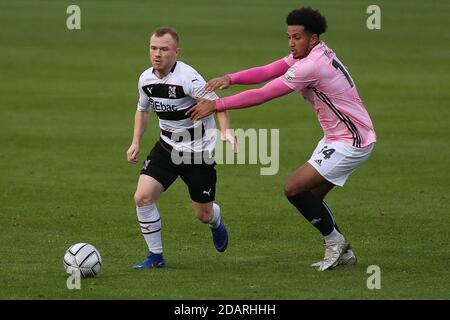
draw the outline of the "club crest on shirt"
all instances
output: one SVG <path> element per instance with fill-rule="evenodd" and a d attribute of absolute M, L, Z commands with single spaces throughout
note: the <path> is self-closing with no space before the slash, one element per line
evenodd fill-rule
<path fill-rule="evenodd" d="M 295 73 L 295 67 L 293 66 L 291 67 L 290 67 L 284 75 L 285 79 L 288 81 L 292 81 L 293 77 L 294 79 Z"/>
<path fill-rule="evenodd" d="M 168 89 L 168 94 L 169 98 L 176 98 L 176 87 L 174 86 L 169 86 Z"/>

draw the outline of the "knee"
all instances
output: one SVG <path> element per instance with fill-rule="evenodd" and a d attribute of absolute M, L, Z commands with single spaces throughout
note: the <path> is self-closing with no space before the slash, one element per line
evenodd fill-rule
<path fill-rule="evenodd" d="M 210 210 L 201 208 L 203 209 L 198 209 L 196 212 L 196 216 L 198 220 L 205 224 L 210 222 L 212 216 L 212 212 Z"/>
<path fill-rule="evenodd" d="M 134 197 L 135 203 L 137 207 L 142 207 L 150 205 L 154 203 L 155 202 L 153 198 L 149 196 L 139 192 L 134 193 Z"/>
<path fill-rule="evenodd" d="M 289 181 L 287 181 L 284 186 L 284 193 L 287 198 L 290 198 L 300 193 L 298 189 L 294 184 Z"/>
<path fill-rule="evenodd" d="M 287 198 L 293 197 L 304 192 L 309 191 L 309 184 L 305 179 L 301 179 L 298 177 L 291 177 L 293 176 L 289 177 L 285 183 L 284 188 L 284 193 Z"/>

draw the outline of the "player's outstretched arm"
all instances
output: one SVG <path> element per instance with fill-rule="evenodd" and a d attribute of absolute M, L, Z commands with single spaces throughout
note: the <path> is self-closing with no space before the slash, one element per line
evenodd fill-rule
<path fill-rule="evenodd" d="M 252 68 L 230 74 L 210 80 L 205 86 L 205 90 L 209 92 L 218 89 L 225 89 L 235 84 L 244 85 L 249 85 L 262 83 L 276 78 L 284 74 L 288 70 L 289 66 L 287 62 L 283 58 L 266 65 Z"/>
<path fill-rule="evenodd" d="M 189 109 L 186 114 L 189 115 L 192 120 L 199 120 L 217 111 L 220 111 L 245 108 L 261 104 L 281 96 L 286 95 L 294 91 L 293 89 L 288 86 L 279 78 L 271 81 L 261 88 L 243 91 L 235 95 L 214 100 L 208 100 L 196 97 L 197 105 Z"/>

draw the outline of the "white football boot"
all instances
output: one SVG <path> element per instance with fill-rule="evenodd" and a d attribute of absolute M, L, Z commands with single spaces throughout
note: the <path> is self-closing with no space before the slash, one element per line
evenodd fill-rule
<path fill-rule="evenodd" d="M 353 265 L 357 263 L 357 259 L 356 256 L 352 250 L 350 244 L 349 247 L 345 253 L 344 251 L 344 253 L 339 260 L 338 265 Z M 313 263 L 310 265 L 312 268 L 319 269 L 323 261 L 320 261 Z"/>
<path fill-rule="evenodd" d="M 317 271 L 322 271 L 331 270 L 337 266 L 342 255 L 346 252 L 349 247 L 349 244 L 342 234 L 339 239 L 325 242 L 325 251 L 324 258 L 321 264 Z"/>

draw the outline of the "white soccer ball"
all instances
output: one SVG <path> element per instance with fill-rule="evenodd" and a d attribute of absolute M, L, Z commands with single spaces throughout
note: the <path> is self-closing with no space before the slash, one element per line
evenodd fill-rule
<path fill-rule="evenodd" d="M 69 247 L 65 253 L 63 260 L 65 272 L 69 275 L 73 275 L 75 271 L 80 274 L 82 278 L 94 277 L 100 272 L 102 264 L 102 260 L 101 256 L 99 252 L 93 245 L 86 243 L 78 243 Z"/>

